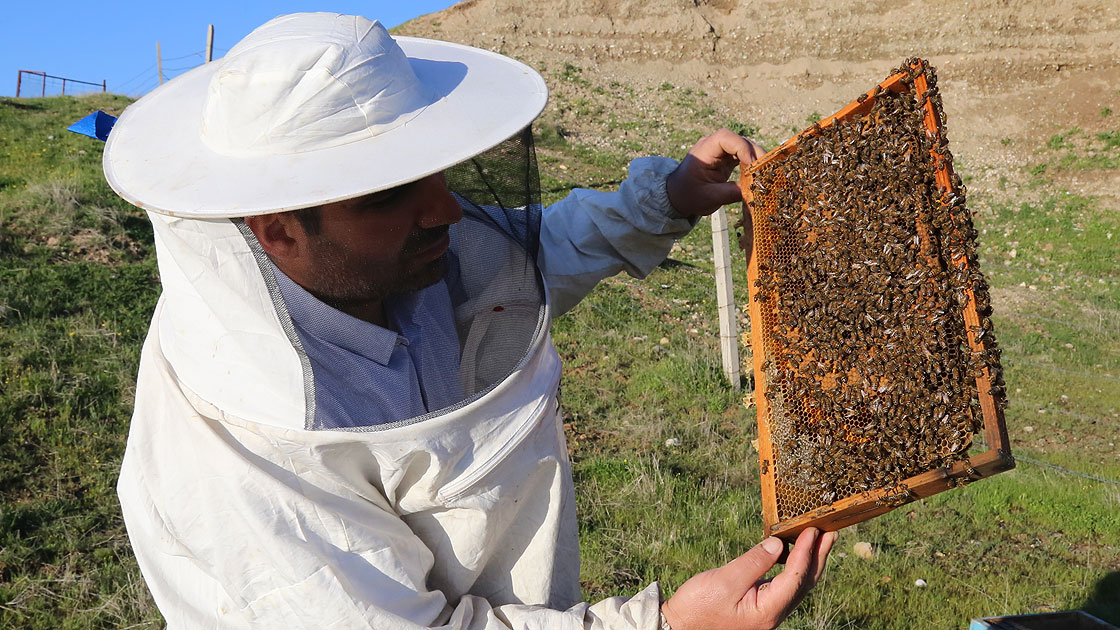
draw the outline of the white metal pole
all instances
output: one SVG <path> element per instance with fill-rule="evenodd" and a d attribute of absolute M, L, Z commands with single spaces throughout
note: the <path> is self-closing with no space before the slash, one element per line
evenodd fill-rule
<path fill-rule="evenodd" d="M 723 207 L 711 215 L 711 222 L 719 324 L 721 353 L 724 373 L 736 392 L 740 389 L 740 369 L 738 347 L 738 323 L 736 317 L 733 290 L 728 223 L 727 216 Z"/>

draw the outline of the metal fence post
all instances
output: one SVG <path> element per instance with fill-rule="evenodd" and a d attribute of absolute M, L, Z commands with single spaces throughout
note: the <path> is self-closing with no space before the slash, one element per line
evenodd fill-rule
<path fill-rule="evenodd" d="M 73 90 L 73 84 L 81 84 L 96 87 L 100 86 L 103 92 L 107 92 L 107 83 L 104 79 L 100 84 L 86 81 L 51 75 L 40 71 L 21 70 L 17 72 L 17 84 L 16 97 L 22 97 L 22 80 L 23 74 L 36 75 L 41 77 L 42 81 L 40 96 L 45 97 L 46 93 L 46 83 L 48 79 L 53 79 L 61 81 L 61 94 L 65 95 L 68 82 Z"/>

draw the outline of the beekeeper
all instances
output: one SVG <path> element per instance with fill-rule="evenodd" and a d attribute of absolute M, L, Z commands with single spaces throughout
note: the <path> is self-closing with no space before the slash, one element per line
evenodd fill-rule
<path fill-rule="evenodd" d="M 722 568 L 697 575 L 663 603 L 656 583 L 634 595 L 581 604 L 574 494 L 559 412 L 560 362 L 548 336 L 551 319 L 575 305 L 599 280 L 623 270 L 644 277 L 701 216 L 739 197 L 729 171 L 759 155 L 753 144 L 726 131 L 700 141 L 683 163 L 654 157 L 635 160 L 617 193 L 578 191 L 542 211 L 529 125 L 546 105 L 546 84 L 530 67 L 498 54 L 445 42 L 390 36 L 380 23 L 356 16 L 303 14 L 278 17 L 254 31 L 221 58 L 166 83 L 126 109 L 109 137 L 104 156 L 106 179 L 123 198 L 150 212 L 163 288 L 141 356 L 134 414 L 118 487 L 128 532 L 145 579 L 170 628 L 661 628 L 774 627 L 818 579 L 834 537 L 809 530 L 797 541 L 783 573 L 770 582 L 760 581 L 782 550 L 772 538 Z"/>

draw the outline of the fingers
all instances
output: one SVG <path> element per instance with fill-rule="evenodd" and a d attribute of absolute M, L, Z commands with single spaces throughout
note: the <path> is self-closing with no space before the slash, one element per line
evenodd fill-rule
<path fill-rule="evenodd" d="M 722 129 L 712 136 L 724 153 L 736 156 L 741 163 L 748 164 L 763 156 L 766 152 L 754 141 L 734 133 L 726 129 Z"/>
<path fill-rule="evenodd" d="M 684 583 L 671 598 L 662 604 L 662 614 L 674 628 L 774 628 L 787 616 L 817 580 L 823 567 L 821 562 L 827 555 L 836 536 L 830 535 L 822 536 L 816 528 L 807 528 L 798 538 L 784 571 L 772 580 L 761 579 L 773 566 L 786 545 L 775 537 L 768 538 L 745 553 L 722 567 L 696 575 Z"/>
<path fill-rule="evenodd" d="M 748 163 L 759 159 L 767 153 L 765 149 L 763 149 L 761 145 L 748 138 L 746 140 L 750 147 L 751 158 Z"/>
<path fill-rule="evenodd" d="M 725 129 L 722 129 L 713 136 L 724 154 L 735 156 L 740 163 L 749 163 L 757 159 L 757 153 L 754 143 L 741 136 Z"/>
<path fill-rule="evenodd" d="M 710 215 L 723 205 L 742 201 L 742 195 L 736 183 L 726 181 L 737 165 L 751 163 L 765 153 L 759 145 L 726 129 L 722 129 L 714 134 L 701 139 L 666 180 L 666 189 L 671 205 L 684 216 Z"/>
<path fill-rule="evenodd" d="M 827 562 L 827 558 L 835 542 L 837 536 L 836 532 L 825 532 L 818 540 L 814 556 L 813 585 L 820 579 L 824 571 Z"/>
<path fill-rule="evenodd" d="M 814 552 L 821 534 L 820 530 L 814 527 L 808 527 L 799 534 L 790 553 L 790 557 L 786 564 L 787 568 L 794 567 L 798 569 L 809 569 L 812 563 Z"/>
<path fill-rule="evenodd" d="M 720 577 L 738 585 L 735 591 L 736 595 L 740 597 L 771 569 L 784 548 L 782 541 L 771 536 L 719 569 Z"/>
<path fill-rule="evenodd" d="M 739 241 L 740 248 L 745 252 L 745 257 L 749 264 L 753 253 L 753 216 L 747 203 L 743 205 L 744 211 L 742 217 L 743 223 Z"/>
<path fill-rule="evenodd" d="M 743 202 L 742 192 L 737 182 L 727 182 L 725 183 L 713 185 L 710 190 L 715 199 L 713 200 L 720 206 L 735 203 Z"/>
<path fill-rule="evenodd" d="M 772 580 L 770 587 L 759 594 L 760 607 L 790 611 L 815 582 L 810 582 L 810 571 L 816 569 L 813 562 L 820 531 L 811 527 L 803 531 L 798 537 L 782 572 Z"/>
<path fill-rule="evenodd" d="M 739 163 L 748 164 L 762 157 L 766 152 L 759 144 L 727 129 L 721 129 L 715 133 L 702 139 L 693 150 L 693 154 L 707 164 L 727 162 L 729 158 L 735 158 Z"/>

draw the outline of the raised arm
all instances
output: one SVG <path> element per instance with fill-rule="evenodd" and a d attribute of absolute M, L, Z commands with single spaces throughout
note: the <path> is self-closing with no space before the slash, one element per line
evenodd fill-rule
<path fill-rule="evenodd" d="M 628 177 L 615 192 L 605 192 L 576 189 L 565 199 L 546 208 L 543 215 L 539 261 L 552 301 L 554 315 L 562 314 L 576 305 L 600 280 L 623 271 L 636 278 L 643 278 L 668 255 L 673 243 L 687 234 L 701 217 L 740 199 L 737 184 L 726 181 L 737 165 L 750 163 L 764 154 L 759 145 L 724 129 L 698 141 L 682 162 L 660 157 L 639 158 L 631 162 Z"/>

